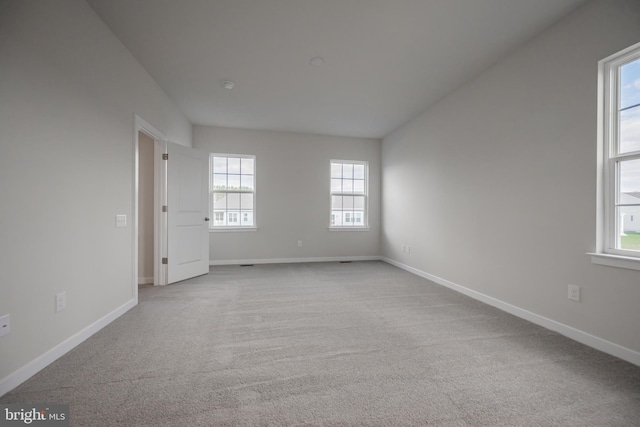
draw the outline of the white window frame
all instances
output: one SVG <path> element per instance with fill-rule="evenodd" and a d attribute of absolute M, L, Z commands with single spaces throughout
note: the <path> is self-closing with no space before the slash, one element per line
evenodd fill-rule
<path fill-rule="evenodd" d="M 626 153 L 618 153 L 618 117 L 619 71 L 622 66 L 640 58 L 640 43 L 639 43 L 599 61 L 598 90 L 598 225 L 596 247 L 596 253 L 589 253 L 593 263 L 609 266 L 640 270 L 640 251 L 623 250 L 617 247 L 621 225 L 617 220 L 617 210 L 618 202 L 617 197 L 619 185 L 619 165 L 621 161 L 626 161 L 640 159 L 640 150 Z"/>
<path fill-rule="evenodd" d="M 215 225 L 213 222 L 209 228 L 209 232 L 225 232 L 248 231 L 257 231 L 257 164 L 256 155 L 220 153 L 210 153 L 209 161 L 210 167 L 210 192 L 211 196 L 215 192 L 253 194 L 253 224 L 248 226 L 244 225 L 242 220 L 243 216 L 241 210 L 235 211 L 224 210 L 224 216 L 228 224 L 229 213 L 237 213 L 238 221 L 230 225 Z M 253 159 L 253 190 L 215 190 L 213 186 L 213 157 L 238 158 Z M 213 199 L 210 195 L 210 206 L 209 210 L 213 219 L 215 215 Z"/>
<path fill-rule="evenodd" d="M 367 161 L 355 160 L 347 160 L 331 159 L 329 163 L 329 231 L 368 231 L 369 229 L 368 223 L 369 211 L 369 166 Z M 364 175 L 364 193 L 334 192 L 331 189 L 331 165 L 335 163 L 359 165 L 363 165 L 365 170 Z M 332 202 L 332 196 L 364 196 L 364 209 L 362 215 L 362 221 L 359 225 L 353 222 L 347 224 L 343 221 L 343 225 L 335 225 L 335 221 L 331 220 L 333 215 Z M 340 217 L 344 218 L 343 213 Z M 353 219 L 355 216 L 355 210 L 354 214 Z"/>

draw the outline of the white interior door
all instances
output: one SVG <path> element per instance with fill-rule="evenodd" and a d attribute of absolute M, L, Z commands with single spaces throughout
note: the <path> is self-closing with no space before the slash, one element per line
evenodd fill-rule
<path fill-rule="evenodd" d="M 168 204 L 168 284 L 209 273 L 209 248 L 208 225 L 209 206 L 208 197 L 209 192 L 208 183 L 208 154 L 203 152 L 173 143 L 167 143 L 168 158 L 167 169 Z"/>

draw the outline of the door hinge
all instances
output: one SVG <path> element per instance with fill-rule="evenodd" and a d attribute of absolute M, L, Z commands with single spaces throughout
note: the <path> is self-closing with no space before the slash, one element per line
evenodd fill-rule
<path fill-rule="evenodd" d="M 162 258 L 162 264 L 168 264 L 168 258 Z"/>
<path fill-rule="evenodd" d="M 168 153 L 163 153 L 162 157 L 163 159 L 164 160 L 168 160 L 169 156 Z"/>
<path fill-rule="evenodd" d="M 167 205 L 163 205 L 162 208 L 162 212 L 168 212 L 168 207 Z"/>

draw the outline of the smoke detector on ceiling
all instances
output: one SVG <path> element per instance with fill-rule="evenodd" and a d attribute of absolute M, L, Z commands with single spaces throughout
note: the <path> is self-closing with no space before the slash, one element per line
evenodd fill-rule
<path fill-rule="evenodd" d="M 223 87 L 226 89 L 230 90 L 234 88 L 235 87 L 235 83 L 233 81 L 227 80 L 223 82 Z"/>

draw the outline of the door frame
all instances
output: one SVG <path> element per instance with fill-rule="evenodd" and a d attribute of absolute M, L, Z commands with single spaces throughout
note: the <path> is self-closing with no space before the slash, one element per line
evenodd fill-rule
<path fill-rule="evenodd" d="M 154 261 L 154 286 L 167 284 L 167 267 L 161 263 L 161 259 L 167 255 L 167 229 L 166 214 L 163 216 L 162 206 L 166 204 L 167 191 L 166 180 L 166 163 L 162 158 L 162 154 L 167 152 L 167 139 L 165 135 L 138 115 L 134 113 L 134 146 L 133 197 L 133 275 L 132 280 L 133 294 L 137 305 L 138 299 L 138 253 L 139 249 L 138 234 L 139 224 L 138 220 L 139 210 L 138 202 L 139 192 L 139 163 L 140 159 L 139 146 L 139 131 L 154 139 Z"/>

